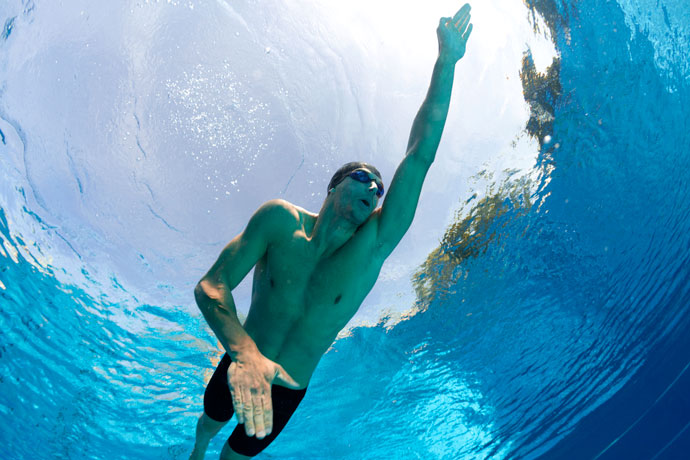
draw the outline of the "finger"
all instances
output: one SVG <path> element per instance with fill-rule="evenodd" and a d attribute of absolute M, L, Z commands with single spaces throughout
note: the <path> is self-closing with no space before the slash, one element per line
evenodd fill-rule
<path fill-rule="evenodd" d="M 465 4 L 454 16 L 452 20 L 453 23 L 457 23 L 463 15 L 468 14 L 471 9 L 471 8 L 469 4 Z"/>
<path fill-rule="evenodd" d="M 228 368 L 227 375 L 227 383 L 231 396 L 234 412 L 239 425 L 243 423 L 243 406 L 242 393 L 239 387 L 234 386 L 231 382 L 231 371 L 234 371 L 236 367 L 236 363 L 231 362 Z"/>
<path fill-rule="evenodd" d="M 474 25 L 470 24 L 467 30 L 463 35 L 462 37 L 465 42 L 467 41 L 472 31 Z"/>
<path fill-rule="evenodd" d="M 243 409 L 242 405 L 242 401 L 240 397 L 241 393 L 236 391 L 231 387 L 229 386 L 232 399 L 233 408 L 237 419 L 238 425 L 243 423 L 242 411 Z"/>
<path fill-rule="evenodd" d="M 250 392 L 248 388 L 244 388 L 242 394 L 243 401 L 244 405 L 243 409 L 243 417 L 245 424 L 245 430 L 248 436 L 253 436 L 255 432 L 254 422 L 253 415 L 253 409 L 252 400 Z"/>
<path fill-rule="evenodd" d="M 274 377 L 274 381 L 277 379 L 288 385 L 294 389 L 299 389 L 300 385 L 293 379 L 287 373 L 282 367 L 283 366 L 278 365 L 277 367 L 278 371 L 276 377 Z"/>
<path fill-rule="evenodd" d="M 463 33 L 468 24 L 471 19 L 471 15 L 467 15 L 459 21 L 459 22 L 456 26 L 457 30 L 461 33 Z"/>
<path fill-rule="evenodd" d="M 440 19 L 440 26 L 445 26 L 449 25 L 449 24 L 452 19 L 453 18 L 447 17 L 443 17 L 441 18 Z"/>
<path fill-rule="evenodd" d="M 271 393 L 267 393 L 269 394 L 264 394 L 263 398 L 264 418 L 264 424 L 266 432 L 266 436 L 270 435 L 272 431 L 273 427 L 273 413 Z"/>
<path fill-rule="evenodd" d="M 259 394 L 254 394 L 252 400 L 254 410 L 253 411 L 254 422 L 255 432 L 257 439 L 263 439 L 266 435 L 265 431 L 264 422 L 263 395 Z"/>

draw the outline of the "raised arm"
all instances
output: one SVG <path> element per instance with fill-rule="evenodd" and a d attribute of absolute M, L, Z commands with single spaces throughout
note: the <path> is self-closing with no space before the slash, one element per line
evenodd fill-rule
<path fill-rule="evenodd" d="M 437 31 L 439 46 L 439 54 L 434 67 L 428 92 L 424 101 L 413 122 L 405 157 L 397 169 L 382 207 L 379 223 L 378 241 L 386 256 L 392 251 L 402 238 L 412 222 L 425 176 L 435 158 L 446 120 L 449 108 L 456 63 L 464 56 L 466 44 L 472 29 L 469 4 L 465 4 L 452 18 L 447 17 L 441 18 Z"/>

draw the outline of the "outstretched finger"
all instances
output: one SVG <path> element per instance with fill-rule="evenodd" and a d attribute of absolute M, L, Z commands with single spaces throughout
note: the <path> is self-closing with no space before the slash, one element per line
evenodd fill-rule
<path fill-rule="evenodd" d="M 286 384 L 293 389 L 297 389 L 301 386 L 281 367 L 283 366 L 278 365 L 276 374 L 273 381 L 277 380 L 281 381 Z"/>
<path fill-rule="evenodd" d="M 469 4 L 465 4 L 454 16 L 452 20 L 453 23 L 457 23 L 463 15 L 469 14 L 469 12 L 471 8 Z"/>
<path fill-rule="evenodd" d="M 472 31 L 473 25 L 469 23 L 469 27 L 468 27 L 466 32 L 464 33 L 462 37 L 465 42 L 467 41 Z"/>
<path fill-rule="evenodd" d="M 457 30 L 461 33 L 463 33 L 471 19 L 471 17 L 468 13 L 468 15 L 462 18 L 461 19 L 456 25 Z"/>

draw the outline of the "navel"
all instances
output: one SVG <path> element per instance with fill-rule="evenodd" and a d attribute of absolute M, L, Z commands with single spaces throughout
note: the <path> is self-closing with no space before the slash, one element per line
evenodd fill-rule
<path fill-rule="evenodd" d="M 274 287 L 275 285 L 274 281 L 271 277 L 270 282 L 271 287 Z"/>
<path fill-rule="evenodd" d="M 340 299 L 341 301 L 342 295 L 338 295 L 336 298 L 334 303 L 336 304 L 339 303 Z"/>

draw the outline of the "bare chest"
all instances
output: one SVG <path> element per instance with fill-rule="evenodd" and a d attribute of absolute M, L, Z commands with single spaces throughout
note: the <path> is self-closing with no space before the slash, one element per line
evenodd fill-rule
<path fill-rule="evenodd" d="M 383 262 L 375 253 L 375 235 L 366 230 L 354 236 L 336 251 L 326 256 L 317 254 L 312 243 L 303 232 L 298 231 L 281 243 L 271 245 L 255 267 L 251 305 L 244 327 L 265 356 L 281 364 L 293 378 L 306 385 L 319 360 L 340 331 L 356 313 L 360 305 L 375 283 Z"/>
<path fill-rule="evenodd" d="M 337 333 L 356 312 L 362 302 L 375 283 L 382 265 L 373 255 L 373 239 L 364 234 L 357 235 L 328 257 L 318 257 L 310 246 L 310 241 L 299 233 L 284 244 L 272 246 L 256 266 L 253 289 L 252 308 L 262 312 L 265 320 L 269 317 L 282 319 L 285 325 L 300 322 L 306 327 L 313 325 L 328 334 Z"/>

